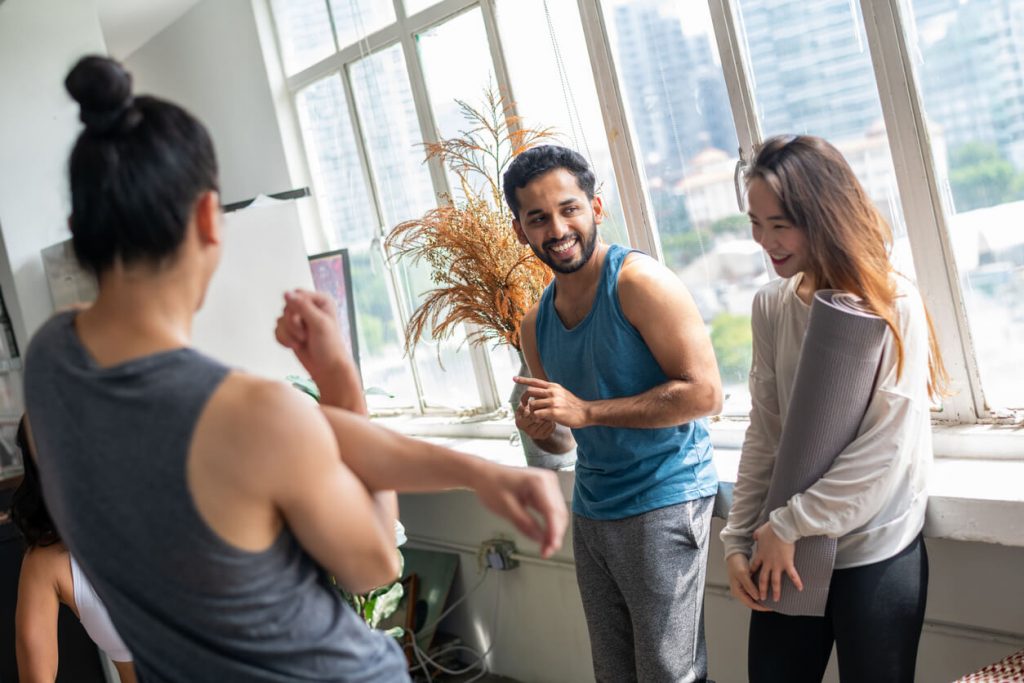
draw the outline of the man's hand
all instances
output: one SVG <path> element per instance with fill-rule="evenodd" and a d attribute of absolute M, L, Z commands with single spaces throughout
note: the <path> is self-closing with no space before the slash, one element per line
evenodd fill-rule
<path fill-rule="evenodd" d="M 726 559 L 731 593 L 745 605 L 754 611 L 772 611 L 768 608 L 758 603 L 758 593 L 752 579 L 752 574 L 748 559 L 743 553 L 737 553 L 730 556 Z"/>
<path fill-rule="evenodd" d="M 530 397 L 524 393 L 521 398 L 515 412 L 515 421 L 516 427 L 526 433 L 529 437 L 535 441 L 541 441 L 550 438 L 555 430 L 556 424 L 554 421 L 538 418 L 530 412 Z"/>
<path fill-rule="evenodd" d="M 533 468 L 515 468 L 495 465 L 486 469 L 486 473 L 475 485 L 476 492 L 482 503 L 491 511 L 512 522 L 520 532 L 539 543 L 541 556 L 547 558 L 561 547 L 568 520 L 568 515 L 565 500 L 554 472 Z"/>
<path fill-rule="evenodd" d="M 333 300 L 325 293 L 295 290 L 284 293 L 285 306 L 281 316 L 277 320 L 275 336 L 279 343 L 292 350 L 313 379 L 336 370 L 341 366 L 354 364 L 342 339 L 335 316 Z"/>
<path fill-rule="evenodd" d="M 331 405 L 362 414 L 367 413 L 359 373 L 348 347 L 342 339 L 335 315 L 335 302 L 326 294 L 301 290 L 294 290 L 285 294 L 285 308 L 277 321 L 275 335 L 278 342 L 294 351 L 295 355 L 320 389 L 322 405 Z"/>
<path fill-rule="evenodd" d="M 767 600 L 770 585 L 773 600 L 777 602 L 781 595 L 782 576 L 787 574 L 799 592 L 803 590 L 803 585 L 794 564 L 795 545 L 781 540 L 776 534 L 770 522 L 766 522 L 752 534 L 758 546 L 750 565 L 751 572 L 759 572 L 758 584 L 760 601 Z"/>
<path fill-rule="evenodd" d="M 571 428 L 581 428 L 589 425 L 589 414 L 588 403 L 578 398 L 559 384 L 535 378 L 516 376 L 514 381 L 527 387 L 520 405 L 525 402 L 524 416 L 565 426 Z"/>

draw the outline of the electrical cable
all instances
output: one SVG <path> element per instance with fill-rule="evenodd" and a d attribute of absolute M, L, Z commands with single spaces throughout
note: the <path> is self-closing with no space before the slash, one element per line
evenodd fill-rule
<path fill-rule="evenodd" d="M 411 648 L 417 663 L 410 671 L 422 670 L 428 683 L 433 683 L 433 678 L 430 672 L 430 666 L 441 672 L 451 675 L 463 675 L 479 667 L 478 674 L 464 683 L 473 683 L 489 673 L 485 660 L 492 650 L 497 638 L 498 619 L 500 606 L 500 583 L 496 591 L 493 635 L 486 650 L 480 652 L 469 646 L 458 644 L 448 645 L 431 655 L 423 651 L 418 645 L 416 635 L 435 627 L 449 614 L 478 591 L 490 573 L 490 567 L 485 567 L 482 576 L 466 593 L 447 608 L 431 622 L 420 628 L 404 647 Z M 457 651 L 467 651 L 476 656 L 475 660 L 461 669 L 448 668 L 437 661 L 440 657 Z"/>
<path fill-rule="evenodd" d="M 444 618 L 475 593 L 482 585 L 489 573 L 489 567 L 485 567 L 480 579 L 473 587 L 446 609 L 431 622 L 420 628 L 418 632 L 414 632 L 412 637 L 406 647 L 411 647 L 419 665 L 427 679 L 428 683 L 432 683 L 433 679 L 428 668 L 427 662 L 443 672 L 455 675 L 466 673 L 478 665 L 482 665 L 485 654 L 480 656 L 477 661 L 470 665 L 464 670 L 449 670 L 442 666 L 429 655 L 421 650 L 417 642 L 416 635 L 435 627 Z M 447 647 L 434 655 L 438 657 L 457 648 L 468 650 L 476 654 L 476 650 L 459 645 Z"/>

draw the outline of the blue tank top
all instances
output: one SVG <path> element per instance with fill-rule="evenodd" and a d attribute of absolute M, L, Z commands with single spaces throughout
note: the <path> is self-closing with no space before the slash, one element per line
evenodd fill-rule
<path fill-rule="evenodd" d="M 26 356 L 25 395 L 46 502 L 64 541 L 88 577 L 133 656 L 140 680 L 149 683 L 189 683 L 201 681 L 260 683 L 338 682 L 355 683 L 409 682 L 405 659 L 395 639 L 370 630 L 358 617 L 286 526 L 269 549 L 251 553 L 229 544 L 208 527 L 196 509 L 186 481 L 186 465 L 194 429 L 210 397 L 229 373 L 229 368 L 191 349 L 183 348 L 142 357 L 110 367 L 99 367 L 76 336 L 73 312 L 52 317 L 34 336 Z"/>
<path fill-rule="evenodd" d="M 573 511 L 583 517 L 605 520 L 620 519 L 675 504 L 716 494 L 718 484 L 706 422 L 702 419 L 668 428 L 643 429 L 596 426 L 571 430 L 578 446 Z M 537 346 L 546 376 L 586 401 L 634 396 L 669 381 L 636 328 L 628 321 L 621 310 L 617 288 L 622 263 L 631 250 L 620 245 L 611 245 L 607 251 L 593 305 L 587 316 L 571 330 L 565 327 L 555 310 L 556 280 L 546 288 L 539 303 L 536 327 Z"/>

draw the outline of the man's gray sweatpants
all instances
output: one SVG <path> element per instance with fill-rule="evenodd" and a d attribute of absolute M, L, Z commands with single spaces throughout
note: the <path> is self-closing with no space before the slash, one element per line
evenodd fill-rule
<path fill-rule="evenodd" d="M 596 681 L 600 683 L 687 683 L 706 680 L 707 664 L 703 624 L 703 601 L 709 533 L 714 496 L 658 509 L 621 520 L 594 520 L 574 515 L 573 530 L 577 579 L 588 626 Z"/>

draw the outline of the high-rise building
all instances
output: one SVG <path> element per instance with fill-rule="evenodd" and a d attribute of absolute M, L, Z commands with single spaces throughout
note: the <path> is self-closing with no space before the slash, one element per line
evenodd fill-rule
<path fill-rule="evenodd" d="M 687 161 L 709 146 L 733 153 L 737 145 L 725 84 L 714 56 L 713 36 L 706 30 L 685 31 L 686 16 L 680 17 L 673 3 L 656 0 L 636 0 L 616 5 L 614 12 L 618 62 L 639 144 L 645 155 L 645 166 L 649 177 L 660 177 L 668 184 L 674 183 L 685 171 Z"/>
<path fill-rule="evenodd" d="M 918 70 L 927 118 L 942 128 L 950 153 L 969 143 L 992 145 L 1019 169 L 1024 169 L 1024 0 L 914 0 L 913 5 L 917 43 L 921 58 Z"/>
<path fill-rule="evenodd" d="M 762 126 L 766 135 L 785 133 L 815 134 L 835 141 L 862 136 L 882 117 L 873 69 L 861 21 L 848 0 L 743 0 L 738 3 L 750 55 L 755 99 L 760 110 Z"/>

